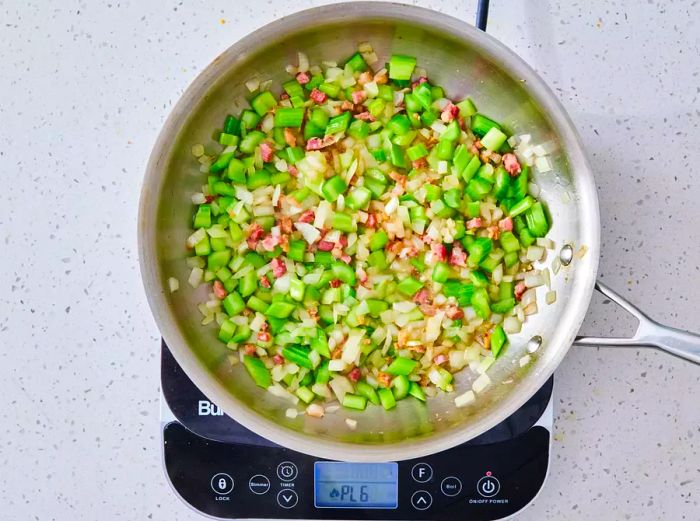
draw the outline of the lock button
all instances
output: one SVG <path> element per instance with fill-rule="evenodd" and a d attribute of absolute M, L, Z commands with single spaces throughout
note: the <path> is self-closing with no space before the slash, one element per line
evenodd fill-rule
<path fill-rule="evenodd" d="M 212 478 L 210 483 L 212 489 L 216 494 L 223 495 L 228 495 L 233 490 L 234 486 L 234 482 L 233 478 L 229 475 L 225 473 L 216 473 Z"/>

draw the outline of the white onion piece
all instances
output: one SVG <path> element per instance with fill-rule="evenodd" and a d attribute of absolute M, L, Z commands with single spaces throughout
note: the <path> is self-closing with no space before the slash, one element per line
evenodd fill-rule
<path fill-rule="evenodd" d="M 551 163 L 547 157 L 537 157 L 535 160 L 535 166 L 539 172 L 543 173 L 551 171 L 552 169 Z"/>
<path fill-rule="evenodd" d="M 393 304 L 393 309 L 400 313 L 407 313 L 411 311 L 417 307 L 415 303 L 411 301 L 401 301 Z"/>
<path fill-rule="evenodd" d="M 538 271 L 531 272 L 527 272 L 524 279 L 525 285 L 529 288 L 535 288 L 544 285 L 545 281 L 544 276 Z"/>
<path fill-rule="evenodd" d="M 246 81 L 245 84 L 246 88 L 251 92 L 255 91 L 259 87 L 260 83 L 260 79 L 258 78 L 253 78 L 253 79 Z"/>
<path fill-rule="evenodd" d="M 265 316 L 260 313 L 256 313 L 254 319 L 250 322 L 249 326 L 252 331 L 258 332 L 266 321 Z"/>
<path fill-rule="evenodd" d="M 545 300 L 547 304 L 553 304 L 556 300 L 556 291 L 552 290 L 552 291 L 547 292 L 545 296 Z"/>
<path fill-rule="evenodd" d="M 271 394 L 278 397 L 294 402 L 295 404 L 299 402 L 299 398 L 289 392 L 283 387 L 279 383 L 275 383 L 267 388 L 267 391 Z"/>
<path fill-rule="evenodd" d="M 536 241 L 537 246 L 540 246 L 545 248 L 551 250 L 555 248 L 555 244 L 551 239 L 544 237 L 546 238 L 537 238 Z"/>
<path fill-rule="evenodd" d="M 545 253 L 545 249 L 539 246 L 532 245 L 528 247 L 526 255 L 527 260 L 533 262 L 538 261 L 542 258 Z"/>
<path fill-rule="evenodd" d="M 353 419 L 347 418 L 345 420 L 346 425 L 352 430 L 355 430 L 357 426 L 357 421 Z"/>
<path fill-rule="evenodd" d="M 315 403 L 311 403 L 306 410 L 306 415 L 317 418 L 322 418 L 325 413 L 324 407 L 319 404 Z"/>
<path fill-rule="evenodd" d="M 524 314 L 527 316 L 535 314 L 538 312 L 538 308 L 537 303 L 538 302 L 534 301 L 530 303 L 523 309 Z"/>
<path fill-rule="evenodd" d="M 561 261 L 559 257 L 555 257 L 553 261 L 551 266 L 553 274 L 556 275 L 558 274 L 561 268 Z"/>
<path fill-rule="evenodd" d="M 436 313 L 433 317 L 429 317 L 426 322 L 426 327 L 424 335 L 426 342 L 433 342 L 438 338 L 440 334 L 442 321 L 445 315 L 444 310 Z"/>
<path fill-rule="evenodd" d="M 193 288 L 197 288 L 203 280 L 204 272 L 201 268 L 196 267 L 191 270 L 188 280 L 188 282 Z"/>
<path fill-rule="evenodd" d="M 520 320 L 516 317 L 506 317 L 503 322 L 503 327 L 505 332 L 509 334 L 515 334 L 521 331 L 522 324 Z"/>
<path fill-rule="evenodd" d="M 168 280 L 168 284 L 170 292 L 172 293 L 178 290 L 179 288 L 179 281 L 177 278 L 171 277 Z"/>
<path fill-rule="evenodd" d="M 475 380 L 472 385 L 472 389 L 475 393 L 479 393 L 486 389 L 490 385 L 491 381 L 490 377 L 485 373 L 484 373 Z"/>
<path fill-rule="evenodd" d="M 316 383 L 311 386 L 311 390 L 317 395 L 325 398 L 329 400 L 332 396 L 330 388 L 325 384 Z"/>
<path fill-rule="evenodd" d="M 520 367 L 524 367 L 526 365 L 530 362 L 530 356 L 528 355 L 526 355 L 519 359 L 519 365 Z"/>
<path fill-rule="evenodd" d="M 488 356 L 489 357 L 484 357 L 480 362 L 476 372 L 480 374 L 484 374 L 493 364 L 495 362 L 495 358 Z"/>
<path fill-rule="evenodd" d="M 352 384 L 349 379 L 343 376 L 335 376 L 329 383 L 330 386 L 333 392 L 342 404 L 344 396 L 348 393 L 352 393 L 354 389 Z"/>
<path fill-rule="evenodd" d="M 470 390 L 456 397 L 454 401 L 456 407 L 464 407 L 475 401 L 475 396 L 474 391 Z"/>
<path fill-rule="evenodd" d="M 300 232 L 308 244 L 311 244 L 320 238 L 320 231 L 316 228 L 310 224 L 306 223 L 294 223 L 295 228 Z"/>
<path fill-rule="evenodd" d="M 288 408 L 285 412 L 285 416 L 288 418 L 293 419 L 297 417 L 298 415 L 298 410 L 295 408 Z"/>
<path fill-rule="evenodd" d="M 344 371 L 347 367 L 347 365 L 345 361 L 341 359 L 336 359 L 334 360 L 330 360 L 328 365 L 329 371 L 336 372 L 340 372 Z"/>
<path fill-rule="evenodd" d="M 289 273 L 288 273 L 278 278 L 276 278 L 273 286 L 273 290 L 278 293 L 287 294 L 289 290 L 291 282 L 291 278 Z"/>

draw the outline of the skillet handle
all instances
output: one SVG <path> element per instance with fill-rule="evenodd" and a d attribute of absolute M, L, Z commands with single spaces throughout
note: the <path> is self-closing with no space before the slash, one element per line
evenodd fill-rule
<path fill-rule="evenodd" d="M 653 320 L 617 293 L 600 282 L 596 282 L 595 288 L 601 293 L 626 310 L 638 320 L 638 327 L 632 337 L 626 338 L 616 338 L 580 336 L 575 339 L 574 345 L 585 346 L 620 347 L 632 346 L 639 347 L 654 347 L 689 361 L 700 365 L 700 335 L 662 325 Z"/>

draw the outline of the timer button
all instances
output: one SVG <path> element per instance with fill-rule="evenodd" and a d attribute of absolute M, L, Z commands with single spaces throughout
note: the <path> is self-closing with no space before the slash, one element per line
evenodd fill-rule
<path fill-rule="evenodd" d="M 453 476 L 449 476 L 444 479 L 441 484 L 441 490 L 444 495 L 449 497 L 453 497 L 458 495 L 461 491 L 462 487 L 462 483 L 458 478 Z"/>
<path fill-rule="evenodd" d="M 426 510 L 431 506 L 432 502 L 432 497 L 430 493 L 424 490 L 419 490 L 414 493 L 411 497 L 411 503 L 414 508 L 418 510 Z"/>
<path fill-rule="evenodd" d="M 216 473 L 212 478 L 210 483 L 212 490 L 216 493 L 220 495 L 228 495 L 232 491 L 234 487 L 234 483 L 233 478 L 229 475 L 225 473 Z"/>
<path fill-rule="evenodd" d="M 497 495 L 500 490 L 500 483 L 497 478 L 492 475 L 490 471 L 477 482 L 477 492 L 483 497 L 489 498 Z"/>
<path fill-rule="evenodd" d="M 292 481 L 296 478 L 298 474 L 298 470 L 297 466 L 293 463 L 289 461 L 286 461 L 279 464 L 277 468 L 277 476 L 283 481 Z"/>
<path fill-rule="evenodd" d="M 431 479 L 433 475 L 433 471 L 430 465 L 426 463 L 418 463 L 414 465 L 411 471 L 411 474 L 414 480 L 419 483 L 423 483 L 427 482 Z"/>
<path fill-rule="evenodd" d="M 297 505 L 298 501 L 298 495 L 294 490 L 290 489 L 283 489 L 278 492 L 277 498 L 277 502 L 279 506 L 286 509 L 290 509 Z"/>

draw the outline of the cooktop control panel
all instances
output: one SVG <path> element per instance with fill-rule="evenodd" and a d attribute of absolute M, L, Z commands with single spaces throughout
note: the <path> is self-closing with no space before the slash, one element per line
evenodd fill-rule
<path fill-rule="evenodd" d="M 445 452 L 416 460 L 375 464 L 334 462 L 326 462 L 280 447 L 256 447 L 208 440 L 191 432 L 178 422 L 172 422 L 165 427 L 164 435 L 166 471 L 174 488 L 185 501 L 203 513 L 220 518 L 313 519 L 394 519 L 487 520 L 503 518 L 525 507 L 536 494 L 544 482 L 548 461 L 549 431 L 537 425 L 516 439 L 491 445 L 458 447 Z"/>
<path fill-rule="evenodd" d="M 181 370 L 164 344 L 162 362 L 162 386 L 164 403 L 163 446 L 166 474 L 176 492 L 193 508 L 207 515 L 224 519 L 311 519 L 494 520 L 509 516 L 525 507 L 535 496 L 545 481 L 549 459 L 550 432 L 540 420 L 547 413 L 552 391 L 552 380 L 515 414 L 491 430 L 463 445 L 416 460 L 378 463 L 331 462 L 289 450 L 260 437 L 236 423 L 206 399 Z"/>

